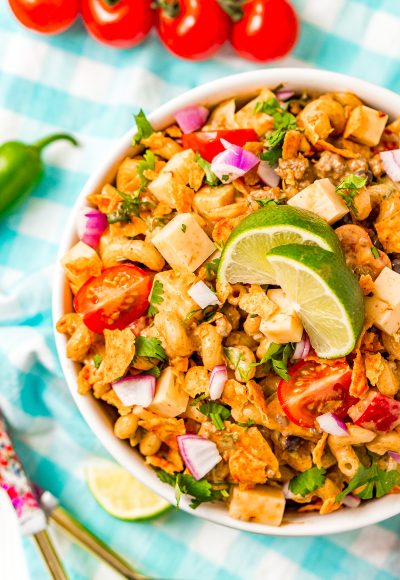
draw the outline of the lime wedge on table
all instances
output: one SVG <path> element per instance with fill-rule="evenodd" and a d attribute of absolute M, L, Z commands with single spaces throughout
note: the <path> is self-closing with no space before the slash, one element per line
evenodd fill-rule
<path fill-rule="evenodd" d="M 233 231 L 228 239 L 221 257 L 218 274 L 218 278 L 221 282 L 240 283 L 266 284 L 275 282 L 273 274 L 265 255 L 274 247 L 294 243 L 318 246 L 342 256 L 342 250 L 338 238 L 331 227 L 323 220 L 315 214 L 309 211 L 289 206 L 275 206 L 271 206 L 258 210 L 243 219 Z"/>
<path fill-rule="evenodd" d="M 344 356 L 353 350 L 363 325 L 364 317 L 364 306 L 363 295 L 355 276 L 340 257 L 319 247 L 294 244 L 273 248 L 267 258 L 274 271 L 274 275 L 277 282 L 295 305 L 299 316 L 310 338 L 311 343 L 318 356 L 325 358 L 335 358 Z"/>
<path fill-rule="evenodd" d="M 117 518 L 125 520 L 131 520 L 148 519 L 160 514 L 167 510 L 171 505 L 166 501 L 155 494 L 138 481 L 127 471 L 116 464 L 106 460 L 99 459 L 90 463 L 85 470 L 87 483 L 91 492 L 100 505 L 111 515 Z"/>

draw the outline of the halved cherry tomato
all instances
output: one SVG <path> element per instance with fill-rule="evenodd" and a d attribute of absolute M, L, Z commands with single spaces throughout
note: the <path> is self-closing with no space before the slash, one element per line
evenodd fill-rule
<path fill-rule="evenodd" d="M 100 276 L 90 278 L 80 289 L 74 298 L 74 307 L 76 312 L 83 314 L 83 320 L 87 327 L 94 332 L 101 333 L 106 329 L 123 329 L 144 314 L 149 305 L 148 299 L 152 285 L 152 275 L 132 264 L 123 264 L 105 269 Z"/>
<path fill-rule="evenodd" d="M 149 32 L 153 24 L 153 11 L 151 8 L 151 0 L 82 0 L 81 10 L 84 23 L 89 33 L 97 40 L 103 43 L 119 48 L 130 48 L 138 44 L 143 41 Z"/>
<path fill-rule="evenodd" d="M 157 13 L 157 30 L 163 44 L 175 55 L 182 58 L 194 60 L 201 60 L 211 57 L 228 39 L 230 27 L 230 18 L 222 9 L 217 0 L 162 0 L 157 3 L 162 6 Z"/>
<path fill-rule="evenodd" d="M 211 162 L 217 154 L 224 150 L 224 148 L 220 140 L 222 138 L 233 144 L 241 146 L 245 145 L 248 141 L 259 141 L 259 138 L 254 129 L 234 129 L 232 130 L 200 131 L 192 133 L 184 134 L 182 138 L 183 147 L 187 149 L 192 149 L 196 152 L 200 153 L 201 156 L 208 161 Z"/>
<path fill-rule="evenodd" d="M 289 369 L 290 381 L 280 380 L 277 393 L 279 401 L 285 413 L 292 422 L 300 426 L 310 428 L 314 427 L 316 417 L 327 412 L 332 412 L 341 417 L 345 416 L 349 407 L 359 400 L 349 395 L 349 388 L 351 381 L 352 371 L 347 363 L 339 361 L 333 364 L 323 364 L 313 361 L 301 361 Z"/>
<path fill-rule="evenodd" d="M 10 7 L 17 18 L 22 24 L 28 28 L 44 34 L 53 34 L 62 32 L 71 26 L 76 19 L 79 12 L 79 0 L 9 0 Z"/>
<path fill-rule="evenodd" d="M 265 62 L 284 57 L 293 47 L 297 39 L 299 26 L 296 14 L 290 3 L 286 0 L 249 0 L 243 4 L 242 8 L 244 16 L 232 26 L 231 37 L 231 43 L 238 54 L 243 57 L 258 62 Z"/>
<path fill-rule="evenodd" d="M 354 423 L 368 429 L 386 432 L 393 429 L 400 424 L 400 402 L 392 398 L 377 392 L 370 391 L 367 396 L 349 409 L 349 415 L 352 419 Z"/>

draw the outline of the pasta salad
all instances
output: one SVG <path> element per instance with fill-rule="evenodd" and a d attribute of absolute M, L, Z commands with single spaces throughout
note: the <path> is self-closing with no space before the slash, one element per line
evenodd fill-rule
<path fill-rule="evenodd" d="M 326 514 L 343 508 L 357 508 L 364 501 L 400 491 L 400 117 L 388 125 L 388 115 L 368 106 L 352 93 L 299 94 L 282 87 L 262 90 L 250 100 L 229 99 L 212 108 L 194 105 L 176 113 L 174 123 L 157 132 L 142 111 L 135 116 L 137 129 L 129 155 L 120 163 L 114 180 L 90 196 L 76 226 L 80 240 L 63 256 L 62 263 L 74 298 L 73 309 L 58 321 L 57 330 L 67 336 L 66 355 L 79 364 L 78 392 L 98 399 L 110 408 L 116 436 L 136 448 L 162 481 L 190 497 L 193 509 L 205 502 L 224 502 L 233 518 L 280 526 L 285 509 Z"/>

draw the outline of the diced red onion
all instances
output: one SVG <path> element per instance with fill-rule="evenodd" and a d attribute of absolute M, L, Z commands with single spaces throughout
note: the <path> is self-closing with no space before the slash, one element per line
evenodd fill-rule
<path fill-rule="evenodd" d="M 195 479 L 198 480 L 202 478 L 222 460 L 215 443 L 197 435 L 190 434 L 177 436 L 178 447 L 182 458 L 187 468 Z"/>
<path fill-rule="evenodd" d="M 199 281 L 191 287 L 188 291 L 189 296 L 203 309 L 209 306 L 219 305 L 221 304 L 216 295 L 203 281 Z"/>
<path fill-rule="evenodd" d="M 286 101 L 293 97 L 295 94 L 295 92 L 289 89 L 286 89 L 285 88 L 278 90 L 275 94 L 277 99 L 281 101 Z"/>
<path fill-rule="evenodd" d="M 201 106 L 190 106 L 181 110 L 175 114 L 175 118 L 180 128 L 184 134 L 190 133 L 199 129 L 203 126 L 207 119 L 209 114 L 209 110 L 205 107 Z"/>
<path fill-rule="evenodd" d="M 392 180 L 397 182 L 400 181 L 400 149 L 394 149 L 396 150 L 384 151 L 380 153 L 380 157 L 384 168 L 387 174 Z"/>
<path fill-rule="evenodd" d="M 212 369 L 210 377 L 209 385 L 210 399 L 215 400 L 220 398 L 223 392 L 224 387 L 228 379 L 227 369 L 226 365 L 217 365 Z"/>
<path fill-rule="evenodd" d="M 280 182 L 280 176 L 276 173 L 274 168 L 269 165 L 268 161 L 264 160 L 261 160 L 258 167 L 257 172 L 258 175 L 265 184 L 271 187 L 277 187 Z"/>
<path fill-rule="evenodd" d="M 292 356 L 292 360 L 300 360 L 305 358 L 309 353 L 311 347 L 310 342 L 308 335 L 304 332 L 301 341 L 297 342 L 296 345 L 294 352 Z"/>
<path fill-rule="evenodd" d="M 335 436 L 347 436 L 348 432 L 347 428 L 344 422 L 338 417 L 333 413 L 326 413 L 316 418 L 316 420 L 322 430 L 325 432 Z"/>
<path fill-rule="evenodd" d="M 244 175 L 259 163 L 260 159 L 255 155 L 239 146 L 233 144 L 222 138 L 220 140 L 225 149 L 225 150 L 214 157 L 211 164 L 211 168 L 214 173 L 223 183 L 227 184 Z"/>
<path fill-rule="evenodd" d="M 78 234 L 81 241 L 93 248 L 98 246 L 101 236 L 106 228 L 108 223 L 105 214 L 96 209 L 87 207 L 81 209 L 80 215 L 78 216 L 77 227 Z"/>
<path fill-rule="evenodd" d="M 360 498 L 352 494 L 349 494 L 343 498 L 342 503 L 344 505 L 347 507 L 352 508 L 356 508 L 360 506 L 361 500 Z"/>
<path fill-rule="evenodd" d="M 393 451 L 389 451 L 388 454 L 392 459 L 398 463 L 400 463 L 400 453 L 394 452 Z"/>
<path fill-rule="evenodd" d="M 112 388 L 124 406 L 139 405 L 143 407 L 148 407 L 153 400 L 155 394 L 156 384 L 156 378 L 151 375 L 144 375 L 129 376 L 112 383 Z"/>

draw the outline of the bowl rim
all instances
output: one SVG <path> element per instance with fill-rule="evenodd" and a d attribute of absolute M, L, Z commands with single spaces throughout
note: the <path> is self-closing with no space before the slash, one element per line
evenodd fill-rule
<path fill-rule="evenodd" d="M 113 433 L 111 422 L 105 411 L 93 397 L 79 395 L 77 391 L 77 373 L 78 365 L 67 359 L 65 352 L 66 338 L 55 330 L 55 322 L 67 311 L 66 306 L 71 304 L 71 297 L 60 261 L 61 257 L 77 240 L 75 228 L 76 218 L 88 195 L 99 188 L 115 171 L 116 165 L 130 152 L 134 128 L 120 138 L 99 168 L 90 176 L 76 200 L 66 225 L 59 248 L 54 274 L 52 307 L 55 342 L 63 373 L 72 396 L 83 418 L 113 458 L 153 491 L 171 503 L 175 504 L 174 489 L 160 481 L 135 450 L 129 447 L 126 442 L 117 439 Z M 343 90 L 353 92 L 369 105 L 383 110 L 393 117 L 400 114 L 400 96 L 389 90 L 357 78 L 333 72 L 310 68 L 270 68 L 235 74 L 212 81 L 190 90 L 160 106 L 147 117 L 157 130 L 173 120 L 173 113 L 184 107 L 195 104 L 211 105 L 233 96 L 250 95 L 263 87 L 274 87 L 281 83 L 298 90 L 302 88 L 322 92 Z M 323 516 L 316 514 L 286 514 L 281 528 L 233 519 L 229 516 L 225 507 L 214 504 L 203 505 L 193 511 L 186 496 L 181 499 L 180 508 L 192 515 L 235 529 L 266 535 L 293 537 L 319 536 L 354 530 L 376 523 L 400 514 L 400 497 L 393 494 L 370 502 L 355 510 L 345 509 Z"/>

